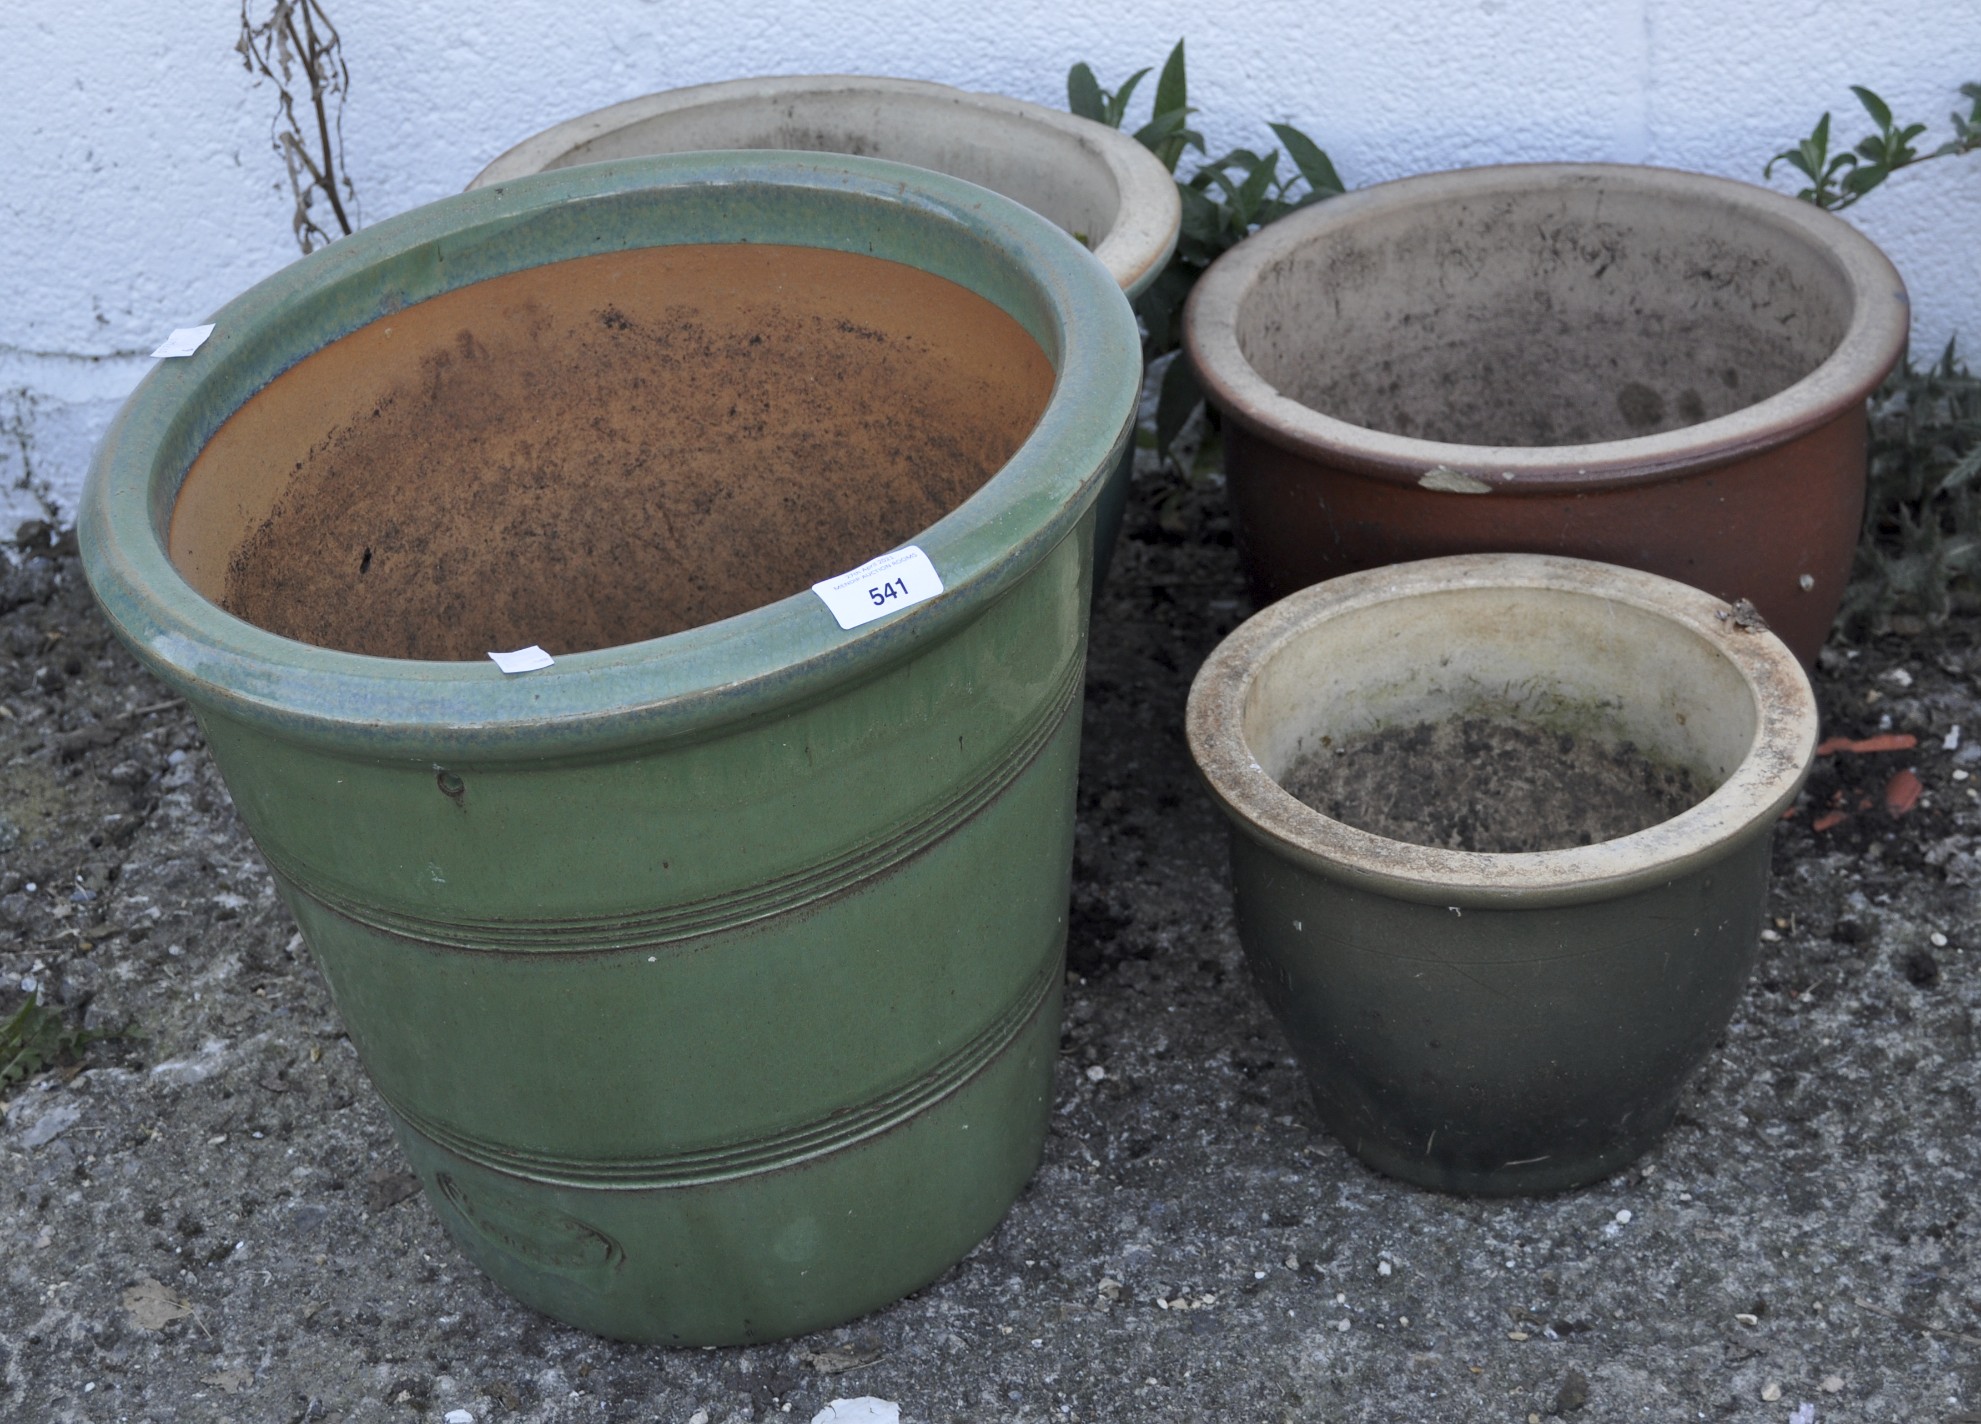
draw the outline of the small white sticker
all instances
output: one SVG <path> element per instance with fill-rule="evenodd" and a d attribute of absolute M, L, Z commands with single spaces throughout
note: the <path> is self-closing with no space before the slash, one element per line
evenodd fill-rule
<path fill-rule="evenodd" d="M 213 323 L 194 327 L 175 329 L 161 346 L 151 354 L 155 358 L 188 357 L 195 353 L 215 329 Z"/>
<path fill-rule="evenodd" d="M 871 1396 L 840 1398 L 831 1401 L 813 1417 L 812 1424 L 900 1424 L 900 1409 L 897 1403 Z"/>
<path fill-rule="evenodd" d="M 850 630 L 885 615 L 932 598 L 945 590 L 941 579 L 923 550 L 911 544 L 875 559 L 847 573 L 813 585 L 813 591 L 825 602 L 842 629 Z"/>
<path fill-rule="evenodd" d="M 539 646 L 532 645 L 514 652 L 497 652 L 491 651 L 488 655 L 505 674 L 520 674 L 552 666 L 554 659 Z"/>

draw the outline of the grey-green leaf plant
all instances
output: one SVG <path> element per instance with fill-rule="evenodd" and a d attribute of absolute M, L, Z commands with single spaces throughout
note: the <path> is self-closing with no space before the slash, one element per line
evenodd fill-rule
<path fill-rule="evenodd" d="M 1137 311 L 1145 329 L 1144 358 L 1150 362 L 1180 346 L 1182 308 L 1198 277 L 1218 256 L 1261 227 L 1293 211 L 1345 191 L 1330 157 L 1306 134 L 1290 124 L 1272 123 L 1270 127 L 1283 146 L 1292 170 L 1281 174 L 1279 148 L 1262 154 L 1242 146 L 1210 159 L 1202 134 L 1189 123 L 1196 110 L 1188 102 L 1185 43 L 1180 39 L 1167 57 L 1157 80 L 1149 119 L 1132 134 L 1175 175 L 1182 206 L 1181 229 L 1175 255 L 1137 302 Z M 1074 114 L 1121 130 L 1125 125 L 1132 96 L 1151 70 L 1138 70 L 1113 91 L 1103 87 L 1088 64 L 1080 61 L 1068 72 L 1068 106 Z M 1202 392 L 1186 360 L 1171 361 L 1157 401 L 1156 446 L 1168 456 L 1178 436 L 1202 403 Z M 1183 157 L 1192 150 L 1203 156 L 1187 177 L 1177 173 Z"/>
<path fill-rule="evenodd" d="M 1938 624 L 1957 611 L 1981 609 L 1981 412 L 1981 378 L 1971 372 L 1950 340 L 1936 363 L 1921 368 L 1908 355 L 1870 400 L 1871 432 L 1866 509 L 1854 573 L 1840 614 L 1846 629 L 1904 626 L 1904 619 Z M 1782 164 L 1807 180 L 1796 196 L 1832 212 L 1848 209 L 1902 168 L 1981 150 L 1981 82 L 1968 82 L 1958 90 L 1970 107 L 1951 113 L 1952 137 L 1923 153 L 1916 145 L 1928 125 L 1897 123 L 1887 102 L 1865 86 L 1851 89 L 1875 129 L 1843 152 L 1831 152 L 1832 115 L 1825 111 L 1807 138 L 1769 160 L 1764 178 Z"/>

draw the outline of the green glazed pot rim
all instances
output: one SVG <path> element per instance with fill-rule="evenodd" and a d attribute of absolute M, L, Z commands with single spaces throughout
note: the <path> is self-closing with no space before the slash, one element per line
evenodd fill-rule
<path fill-rule="evenodd" d="M 193 357 L 160 361 L 123 406 L 96 453 L 77 519 L 86 574 L 112 625 L 162 679 L 194 703 L 276 734 L 385 758 L 524 760 L 600 752 L 636 742 L 697 736 L 806 702 L 873 673 L 970 621 L 1072 531 L 1088 510 L 1131 431 L 1140 391 L 1140 340 L 1128 303 L 1106 269 L 1075 241 L 1023 206 L 959 179 L 880 160 L 808 153 L 687 153 L 600 163 L 516 179 L 441 200 L 357 232 L 265 279 L 213 315 L 214 332 Z M 329 342 L 418 301 L 504 273 L 598 252 L 722 240 L 825 247 L 907 262 L 962 285 L 1005 309 L 1040 343 L 1056 374 L 1044 415 L 1012 459 L 968 500 L 916 537 L 945 584 L 938 597 L 849 631 L 811 591 L 667 637 L 559 657 L 551 668 L 511 677 L 491 663 L 402 660 L 352 654 L 287 639 L 230 615 L 195 591 L 170 562 L 164 535 L 185 472 L 218 427 L 268 381 Z"/>
<path fill-rule="evenodd" d="M 1554 556 L 1498 553 L 1449 556 L 1367 570 L 1308 587 L 1255 614 L 1212 651 L 1193 682 L 1187 709 L 1187 736 L 1198 770 L 1236 829 L 1302 869 L 1387 896 L 1463 909 L 1583 903 L 1667 882 L 1757 836 L 1766 836 L 1800 789 L 1814 758 L 1819 717 L 1807 675 L 1786 645 L 1764 628 L 1744 628 L 1730 606 L 1711 595 L 1657 575 L 1598 562 Z M 1450 850 L 1390 839 L 1337 821 L 1297 799 L 1262 767 L 1243 730 L 1255 681 L 1278 654 L 1317 626 L 1376 605 L 1466 589 L 1541 589 L 1631 606 L 1688 628 L 1736 671 L 1755 714 L 1755 730 L 1745 756 L 1713 793 L 1667 821 L 1613 840 L 1559 850 L 1505 854 Z"/>

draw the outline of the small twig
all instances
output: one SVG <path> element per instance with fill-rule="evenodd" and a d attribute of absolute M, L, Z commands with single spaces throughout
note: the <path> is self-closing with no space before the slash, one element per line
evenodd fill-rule
<path fill-rule="evenodd" d="M 354 230 L 337 192 L 336 156 L 341 150 L 341 110 L 338 137 L 334 143 L 324 101 L 327 88 L 341 95 L 348 86 L 348 73 L 341 59 L 341 37 L 318 5 L 310 0 L 302 8 L 306 40 L 304 50 L 323 161 L 320 182 L 344 234 L 348 235 Z M 320 41 L 315 31 L 319 20 L 327 34 L 327 40 Z M 335 62 L 334 79 L 326 83 L 326 67 Z M 290 34 L 294 37 L 294 25 L 290 19 Z"/>
<path fill-rule="evenodd" d="M 265 0 L 241 0 L 241 31 L 236 47 L 250 73 L 275 85 L 278 109 L 271 125 L 271 142 L 284 162 L 294 202 L 291 226 L 304 254 L 355 229 L 343 199 L 357 196 L 342 163 L 342 107 L 349 90 L 349 73 L 341 52 L 341 37 L 319 0 L 267 0 L 267 17 L 257 22 L 252 8 Z M 314 146 L 295 105 L 304 80 L 313 116 Z M 327 200 L 335 220 L 333 233 L 317 221 L 311 210 L 318 195 Z"/>
<path fill-rule="evenodd" d="M 1927 1335 L 1953 1340 L 1981 1347 L 1981 1337 L 1932 1326 L 1915 1318 L 1876 1305 L 1862 1298 L 1858 1298 L 1853 1302 L 1861 1309 L 1884 1317 Z"/>
<path fill-rule="evenodd" d="M 133 720 L 182 706 L 184 700 L 180 698 L 173 698 L 142 707 L 132 709 L 116 714 L 111 720 Z"/>

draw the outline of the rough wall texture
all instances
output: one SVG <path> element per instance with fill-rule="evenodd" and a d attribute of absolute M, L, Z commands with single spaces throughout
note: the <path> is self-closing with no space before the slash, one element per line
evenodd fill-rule
<path fill-rule="evenodd" d="M 1384 6 L 1261 0 L 1212 24 L 1202 7 L 1166 0 L 1074 7 L 1024 0 L 1001 6 L 930 7 L 915 0 L 808 6 L 708 0 L 599 0 L 575 11 L 555 0 L 431 0 L 413 7 L 372 0 L 328 0 L 353 74 L 344 138 L 367 221 L 452 193 L 509 144 L 564 117 L 650 90 L 749 74 L 854 71 L 922 77 L 1059 104 L 1066 66 L 1084 56 L 1109 83 L 1161 58 L 1176 35 L 1190 36 L 1193 92 L 1211 148 L 1272 143 L 1265 121 L 1292 120 L 1320 139 L 1351 186 L 1433 169 L 1499 161 L 1568 158 L 1655 162 L 1756 179 L 1767 156 L 1834 108 L 1840 135 L 1861 131 L 1849 83 L 1866 83 L 1943 136 L 1959 82 L 1975 78 L 1981 0 L 1799 0 L 1789 7 L 1727 6 L 1717 0 L 1399 0 Z M 253 82 L 233 50 L 239 16 L 233 4 L 134 0 L 114 12 L 59 0 L 12 0 L 0 16 L 0 157 L 0 526 L 31 514 L 71 515 L 91 447 L 165 331 L 195 321 L 296 255 L 281 164 L 268 142 L 274 91 Z M 1981 229 L 1981 157 L 1905 173 L 1856 212 L 1903 270 L 1916 301 L 1915 351 L 1934 355 L 1953 333 L 1981 341 L 1981 273 L 1961 236 Z"/>

